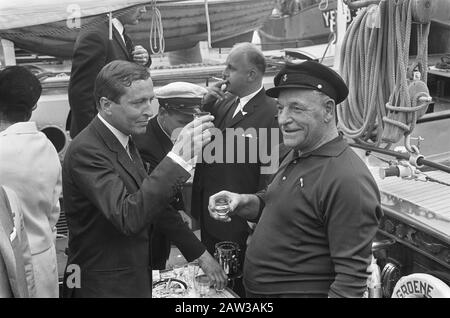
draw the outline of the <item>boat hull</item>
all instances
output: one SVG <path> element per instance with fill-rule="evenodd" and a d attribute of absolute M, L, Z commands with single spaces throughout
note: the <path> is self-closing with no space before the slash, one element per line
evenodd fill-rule
<path fill-rule="evenodd" d="M 289 16 L 276 17 L 272 16 L 265 22 L 258 32 L 261 39 L 262 49 L 269 50 L 281 49 L 287 47 L 301 47 L 327 43 L 332 29 L 335 23 L 336 15 L 336 1 L 331 0 L 326 7 L 319 7 L 319 3 L 312 4 L 303 8 L 298 12 Z"/>
<path fill-rule="evenodd" d="M 297 13 L 289 16 L 277 17 L 271 16 L 258 31 L 263 50 L 273 50 L 287 48 L 297 48 L 301 47 L 327 43 L 329 40 L 331 29 L 334 25 L 336 21 L 336 0 L 330 0 L 325 10 L 321 10 L 318 3 L 313 4 L 301 10 Z M 450 1 L 446 0 L 433 0 L 431 14 L 431 25 L 429 37 L 429 54 L 450 52 Z M 411 54 L 416 54 L 414 50 L 416 46 L 416 26 L 414 26 L 412 31 L 411 40 Z M 347 19 L 349 24 L 357 12 L 353 10 L 346 12 L 352 17 Z"/>
<path fill-rule="evenodd" d="M 217 1 L 211 0 L 209 4 L 209 13 L 211 32 L 211 44 L 234 38 L 239 41 L 239 36 L 246 34 L 261 27 L 270 14 L 273 7 L 273 0 L 262 0 L 258 1 L 248 0 L 239 0 Z M 194 47 L 200 41 L 208 41 L 208 34 L 204 1 L 189 1 L 185 2 L 162 3 L 157 5 L 161 14 L 165 44 L 165 51 L 172 51 Z M 71 58 L 74 45 L 79 29 L 71 29 L 67 27 L 65 21 L 60 21 L 35 26 L 2 31 L 0 36 L 14 42 L 16 46 L 37 53 L 49 55 L 61 58 Z M 139 25 L 127 27 L 128 33 L 135 43 L 142 45 L 150 52 L 150 31 L 152 20 L 152 10 L 149 6 Z M 82 19 L 82 25 L 86 25 L 106 19 L 105 15 Z M 156 47 L 154 51 L 160 49 Z"/>

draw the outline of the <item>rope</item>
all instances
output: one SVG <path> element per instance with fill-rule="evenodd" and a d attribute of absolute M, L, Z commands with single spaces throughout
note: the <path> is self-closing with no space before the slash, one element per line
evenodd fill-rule
<path fill-rule="evenodd" d="M 424 174 L 425 176 L 426 181 L 433 182 L 443 185 L 448 186 L 450 187 L 450 184 L 443 181 L 441 181 L 432 177 L 427 176 L 429 175 Z"/>
<path fill-rule="evenodd" d="M 109 40 L 112 40 L 113 32 L 112 27 L 113 29 L 112 18 L 112 14 L 111 10 L 108 14 L 108 30 L 109 34 L 108 36 Z"/>
<path fill-rule="evenodd" d="M 209 12 L 208 0 L 204 0 L 205 13 L 206 17 L 207 30 L 208 44 L 208 48 L 212 48 L 211 35 L 211 28 Z"/>
<path fill-rule="evenodd" d="M 319 4 L 319 10 L 323 11 L 327 10 L 329 3 L 329 1 L 327 0 L 321 0 L 321 2 Z"/>
<path fill-rule="evenodd" d="M 336 39 L 336 32 L 334 31 L 330 33 L 328 43 L 326 48 L 320 61 L 320 63 L 323 63 L 323 61 L 330 46 Z"/>
<path fill-rule="evenodd" d="M 358 14 L 351 24 L 344 37 L 342 47 L 340 62 L 341 74 L 348 84 L 352 89 L 347 100 L 338 109 L 338 119 L 340 123 L 340 129 L 349 137 L 355 139 L 361 138 L 365 140 L 372 138 L 372 131 L 376 128 L 374 119 L 377 115 L 377 109 L 375 108 L 374 97 L 378 96 L 379 92 L 378 88 L 381 81 L 379 74 L 380 70 L 380 62 L 381 46 L 374 50 L 374 45 L 379 42 L 378 38 L 382 39 L 378 34 L 380 29 L 376 28 L 365 28 L 369 14 L 367 12 L 372 12 L 373 6 L 369 11 L 368 8 L 363 9 L 366 14 Z"/>
<path fill-rule="evenodd" d="M 341 75 L 351 89 L 348 98 L 337 107 L 337 112 L 340 130 L 347 136 L 362 144 L 379 146 L 383 143 L 387 149 L 404 135 L 406 149 L 411 152 L 418 152 L 417 147 L 411 146 L 409 137 L 415 126 L 417 119 L 425 110 L 429 103 L 429 95 L 422 91 L 414 92 L 413 88 L 427 90 L 426 84 L 413 86 L 418 83 L 408 80 L 408 72 L 409 52 L 412 18 L 412 0 L 381 0 L 378 5 L 371 5 L 362 9 L 351 23 L 345 35 L 341 49 L 339 65 Z M 427 42 L 430 23 L 418 26 L 418 54 L 412 69 L 417 69 L 422 74 L 422 80 L 426 83 L 427 75 L 427 61 L 428 47 Z"/>
<path fill-rule="evenodd" d="M 395 81 L 395 88 L 392 92 L 385 107 L 389 110 L 388 115 L 383 117 L 383 121 L 388 124 L 383 132 L 383 139 L 392 142 L 396 142 L 401 136 L 401 131 L 409 132 L 409 127 L 406 123 L 406 114 L 403 112 L 409 107 L 410 99 L 407 83 L 407 68 L 409 60 L 409 50 L 411 27 L 411 2 L 407 0 L 395 6 L 395 35 L 397 54 L 391 52 L 391 56 L 398 62 L 397 67 Z M 401 23 L 401 19 L 403 22 L 406 14 L 406 23 Z"/>
<path fill-rule="evenodd" d="M 161 14 L 159 10 L 156 5 L 157 0 L 151 0 L 151 20 L 149 38 L 149 44 L 152 54 L 158 54 L 162 55 L 165 50 L 165 43 L 163 27 Z"/>

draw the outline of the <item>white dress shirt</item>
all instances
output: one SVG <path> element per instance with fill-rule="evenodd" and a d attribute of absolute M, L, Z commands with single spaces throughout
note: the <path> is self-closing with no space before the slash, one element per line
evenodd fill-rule
<path fill-rule="evenodd" d="M 120 35 L 124 43 L 126 44 L 123 34 L 124 30 L 124 26 L 123 25 L 117 18 L 113 18 L 112 21 L 113 26 L 114 26 Z"/>
<path fill-rule="evenodd" d="M 129 137 L 130 136 L 126 135 L 119 130 L 114 127 L 109 123 L 99 114 L 98 113 L 98 117 L 102 122 L 114 135 L 127 152 L 131 159 L 131 156 L 128 150 L 128 147 Z"/>
<path fill-rule="evenodd" d="M 240 98 L 240 101 L 234 112 L 233 117 L 234 118 L 240 110 L 245 117 L 246 113 L 246 112 L 243 111 L 243 109 L 248 102 L 262 90 L 263 86 L 261 84 L 261 87 L 256 91 L 255 92 L 248 95 Z"/>

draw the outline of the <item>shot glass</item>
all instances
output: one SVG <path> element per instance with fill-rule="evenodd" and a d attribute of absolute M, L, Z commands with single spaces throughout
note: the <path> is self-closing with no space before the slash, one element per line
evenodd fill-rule
<path fill-rule="evenodd" d="M 193 114 L 193 117 L 194 119 L 199 118 L 205 116 L 207 116 L 211 114 L 210 112 L 200 111 L 198 112 Z"/>
<path fill-rule="evenodd" d="M 173 266 L 173 272 L 175 276 L 175 278 L 180 279 L 182 279 L 186 269 L 187 269 L 187 265 L 183 264 L 176 264 L 174 265 Z"/>
<path fill-rule="evenodd" d="M 214 283 L 214 288 L 216 292 L 216 293 L 220 293 L 224 291 L 225 289 L 225 287 L 221 289 L 218 288 L 216 283 L 215 285 Z"/>
<path fill-rule="evenodd" d="M 197 261 L 193 261 L 193 262 L 188 263 L 187 271 L 188 273 L 188 282 L 189 286 L 191 289 L 195 289 L 195 278 L 198 274 L 199 270 L 199 265 Z"/>
<path fill-rule="evenodd" d="M 200 298 L 204 298 L 205 297 L 209 294 L 210 290 L 210 286 L 211 282 L 209 277 L 205 274 L 203 274 L 195 277 L 194 285 L 196 293 Z"/>
<path fill-rule="evenodd" d="M 214 207 L 214 211 L 218 217 L 218 218 L 222 219 L 226 219 L 230 210 L 229 201 L 227 198 L 223 197 L 218 197 L 220 198 L 216 198 Z"/>

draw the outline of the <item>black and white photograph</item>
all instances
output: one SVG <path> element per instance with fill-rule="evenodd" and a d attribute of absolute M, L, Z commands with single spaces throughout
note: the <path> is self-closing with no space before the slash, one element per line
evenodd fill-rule
<path fill-rule="evenodd" d="M 275 313 L 299 308 L 294 298 L 362 298 L 411 298 L 450 298 L 450 0 L 0 0 L 0 298 L 151 298 L 165 312 L 205 315 L 217 313 Z"/>

